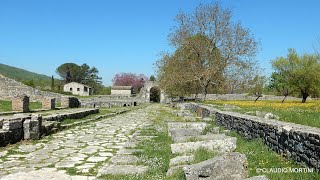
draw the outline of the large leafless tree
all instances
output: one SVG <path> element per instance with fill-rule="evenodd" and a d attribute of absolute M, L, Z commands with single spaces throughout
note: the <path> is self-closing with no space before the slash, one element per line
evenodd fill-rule
<path fill-rule="evenodd" d="M 240 22 L 234 22 L 232 19 L 232 14 L 230 10 L 222 8 L 218 2 L 213 4 L 200 4 L 195 10 L 195 11 L 189 14 L 181 12 L 176 17 L 176 24 L 169 36 L 170 43 L 176 50 L 174 54 L 169 58 L 167 57 L 161 59 L 163 62 L 158 63 L 166 66 L 157 66 L 161 68 L 170 66 L 169 60 L 175 60 L 176 67 L 180 67 L 177 71 L 173 71 L 165 76 L 165 71 L 162 71 L 162 77 L 167 77 L 166 80 L 171 79 L 171 84 L 176 81 L 190 83 L 198 83 L 204 94 L 206 96 L 209 85 L 218 86 L 225 78 L 224 76 L 226 69 L 232 65 L 236 67 L 249 66 L 256 53 L 258 44 L 248 29 L 243 27 Z M 180 66 L 176 64 L 176 63 L 183 62 Z M 161 84 L 166 84 L 163 80 Z"/>

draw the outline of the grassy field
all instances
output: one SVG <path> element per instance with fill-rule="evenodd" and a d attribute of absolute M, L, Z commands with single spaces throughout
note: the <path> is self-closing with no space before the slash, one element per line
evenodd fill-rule
<path fill-rule="evenodd" d="M 5 112 L 12 111 L 12 105 L 11 101 L 0 101 L 0 112 Z M 30 102 L 30 107 L 29 105 L 30 110 L 41 109 L 42 107 L 42 103 L 38 102 Z"/>
<path fill-rule="evenodd" d="M 306 103 L 302 103 L 297 101 L 286 101 L 282 104 L 281 101 L 256 101 L 258 102 L 250 101 L 206 101 L 205 104 L 212 104 L 217 105 L 218 108 L 223 108 L 224 104 L 237 106 L 241 108 L 232 110 L 238 112 L 243 113 L 247 113 L 251 114 L 255 112 L 255 111 L 270 112 L 280 117 L 279 120 L 289 122 L 310 126 L 316 127 L 320 127 L 320 101 L 307 101 Z"/>
<path fill-rule="evenodd" d="M 0 100 L 0 112 L 4 112 L 11 111 L 12 107 L 12 105 L 10 101 L 4 101 Z"/>

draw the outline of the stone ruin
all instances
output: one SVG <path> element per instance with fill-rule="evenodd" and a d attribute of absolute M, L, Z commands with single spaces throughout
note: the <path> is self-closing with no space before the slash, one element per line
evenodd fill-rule
<path fill-rule="evenodd" d="M 42 108 L 45 109 L 54 110 L 55 108 L 56 99 L 54 98 L 46 97 L 48 98 L 44 98 L 42 101 Z"/>
<path fill-rule="evenodd" d="M 194 103 L 187 103 L 183 105 L 185 109 L 195 112 L 200 111 L 202 108 L 204 117 L 215 116 L 216 124 L 224 127 L 230 130 L 234 130 L 247 139 L 254 139 L 259 138 L 263 140 L 266 145 L 276 152 L 296 161 L 299 164 L 313 168 L 318 172 L 320 169 L 320 158 L 319 154 L 320 144 L 320 129 L 315 127 L 310 127 L 308 126 L 270 119 L 233 112 L 224 111 L 211 107 Z"/>
<path fill-rule="evenodd" d="M 22 96 L 17 96 L 12 99 L 12 110 L 15 111 L 23 112 L 24 113 L 29 112 L 29 105 L 30 101 L 29 97 L 25 95 L 20 95 Z"/>

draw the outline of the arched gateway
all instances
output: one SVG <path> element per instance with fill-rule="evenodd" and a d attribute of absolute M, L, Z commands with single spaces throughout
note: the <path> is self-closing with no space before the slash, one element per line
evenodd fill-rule
<path fill-rule="evenodd" d="M 155 81 L 148 81 L 144 83 L 144 87 L 142 88 L 140 92 L 141 94 L 141 98 L 143 98 L 145 102 L 155 102 L 157 101 L 161 103 L 166 103 L 166 99 L 167 99 L 165 94 L 163 90 L 161 90 L 160 86 L 159 88 L 159 84 Z"/>

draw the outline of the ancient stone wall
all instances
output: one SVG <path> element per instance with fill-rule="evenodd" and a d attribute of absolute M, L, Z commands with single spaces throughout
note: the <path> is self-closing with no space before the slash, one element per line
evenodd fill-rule
<path fill-rule="evenodd" d="M 76 108 L 80 107 L 80 103 L 78 98 L 69 96 L 64 96 L 66 97 L 62 97 L 61 100 L 61 106 L 67 108 Z"/>
<path fill-rule="evenodd" d="M 4 116 L 0 117 L 0 148 L 9 144 L 13 144 L 22 140 L 26 140 L 31 139 L 35 140 L 38 139 L 43 135 L 47 135 L 52 133 L 48 131 L 55 131 L 55 129 L 59 128 L 60 124 L 58 121 L 61 121 L 68 118 L 75 119 L 79 119 L 87 116 L 93 114 L 99 113 L 99 109 L 78 109 L 73 111 L 56 114 L 46 116 L 42 117 L 41 115 L 37 114 L 16 114 L 12 116 Z"/>
<path fill-rule="evenodd" d="M 251 96 L 246 94 L 208 94 L 207 93 L 206 100 L 254 100 L 258 97 L 255 96 Z M 265 95 L 264 95 L 262 96 L 264 97 L 260 97 L 259 100 L 283 100 L 284 96 Z M 290 96 L 285 99 L 287 100 L 295 100 L 300 101 L 301 99 L 302 98 L 290 97 Z M 186 98 L 194 99 L 195 97 L 195 95 L 193 95 L 191 96 Z M 198 95 L 197 98 L 203 98 L 203 95 Z"/>
<path fill-rule="evenodd" d="M 47 109 L 54 110 L 55 108 L 55 98 L 44 98 L 42 101 L 42 109 Z"/>
<path fill-rule="evenodd" d="M 24 113 L 29 112 L 29 101 L 30 103 L 29 97 L 25 95 L 20 95 L 22 96 L 17 96 L 12 99 L 12 110 L 15 111 L 23 112 Z"/>
<path fill-rule="evenodd" d="M 233 112 L 221 111 L 211 107 L 190 103 L 184 105 L 184 108 L 196 112 L 201 108 L 204 110 L 204 118 L 214 114 L 216 123 L 230 130 L 234 130 L 248 139 L 260 138 L 264 140 L 265 144 L 275 151 L 288 157 L 299 163 L 303 164 L 316 169 L 316 170 L 320 170 L 320 129 L 318 128 L 312 127 L 291 123 L 262 118 Z"/>
<path fill-rule="evenodd" d="M 86 108 L 95 108 L 106 107 L 108 108 L 117 107 L 136 106 L 141 103 L 141 100 L 133 97 L 131 97 L 125 96 L 127 97 L 121 96 L 97 96 L 99 97 L 89 98 L 85 98 L 79 99 L 80 103 L 81 103 L 81 107 Z"/>
<path fill-rule="evenodd" d="M 47 97 L 56 98 L 56 100 L 60 102 L 60 99 L 63 95 L 56 93 L 48 92 L 39 90 L 23 84 L 12 79 L 0 75 L 0 100 L 12 100 L 14 97 L 19 96 L 24 94 L 30 97 L 30 101 L 36 101 L 41 102 L 44 97 Z"/>

